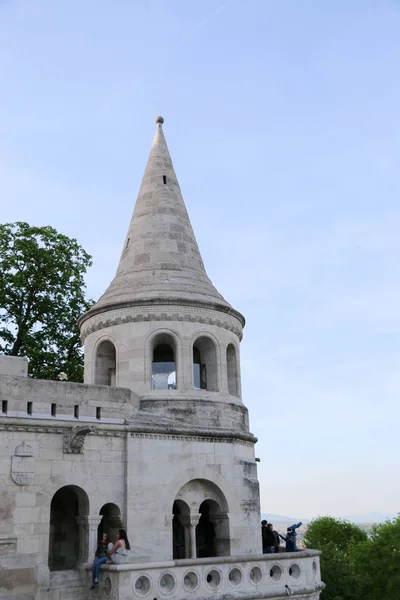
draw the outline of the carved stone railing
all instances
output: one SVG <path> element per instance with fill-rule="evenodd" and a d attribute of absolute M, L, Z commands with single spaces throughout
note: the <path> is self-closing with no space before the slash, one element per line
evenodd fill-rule
<path fill-rule="evenodd" d="M 93 591 L 91 597 L 119 600 L 153 599 L 168 598 L 175 600 L 198 599 L 196 598 L 218 600 L 239 598 L 243 600 L 286 597 L 318 600 L 321 590 L 325 587 L 320 578 L 319 552 L 310 550 L 293 553 L 285 553 L 239 557 L 224 557 L 190 560 L 183 560 L 161 563 L 102 565 L 99 585 Z M 88 587 L 90 584 L 90 568 L 88 564 Z"/>

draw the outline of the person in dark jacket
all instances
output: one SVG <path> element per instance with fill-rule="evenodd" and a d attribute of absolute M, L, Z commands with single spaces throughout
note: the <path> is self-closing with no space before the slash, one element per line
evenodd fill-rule
<path fill-rule="evenodd" d="M 103 533 L 101 541 L 99 544 L 95 553 L 95 557 L 93 562 L 92 571 L 92 589 L 98 584 L 99 578 L 100 569 L 101 565 L 108 561 L 107 548 L 107 534 Z"/>
<path fill-rule="evenodd" d="M 275 542 L 274 536 L 271 529 L 268 525 L 267 521 L 263 520 L 261 524 L 262 526 L 261 530 L 262 534 L 262 538 L 263 552 L 264 554 L 269 553 L 273 553 L 275 550 L 274 546 Z"/>
<path fill-rule="evenodd" d="M 271 530 L 274 537 L 274 551 L 275 553 L 279 553 L 280 549 L 280 540 L 279 535 L 277 531 L 273 529 L 273 524 L 269 523 L 268 526 Z"/>

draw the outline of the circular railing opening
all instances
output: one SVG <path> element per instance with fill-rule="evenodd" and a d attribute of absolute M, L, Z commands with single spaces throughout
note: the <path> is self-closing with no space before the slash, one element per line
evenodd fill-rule
<path fill-rule="evenodd" d="M 199 579 L 197 573 L 193 571 L 189 571 L 184 575 L 183 584 L 184 588 L 188 591 L 193 591 L 198 587 Z"/>
<path fill-rule="evenodd" d="M 312 569 L 314 577 L 314 579 L 317 575 L 317 566 L 315 561 L 313 561 L 312 565 Z"/>
<path fill-rule="evenodd" d="M 240 584 L 242 579 L 242 575 L 241 571 L 237 568 L 233 568 L 229 573 L 228 577 L 229 581 L 232 585 L 236 586 Z"/>
<path fill-rule="evenodd" d="M 256 566 L 251 569 L 249 574 L 250 580 L 253 584 L 257 584 L 261 582 L 262 578 L 262 572 L 260 568 L 261 567 Z"/>
<path fill-rule="evenodd" d="M 151 582 L 148 576 L 146 575 L 141 575 L 135 580 L 134 587 L 134 592 L 139 596 L 145 596 L 149 591 L 151 587 Z"/>
<path fill-rule="evenodd" d="M 289 570 L 289 574 L 292 578 L 297 579 L 300 577 L 301 570 L 298 564 L 294 564 L 290 566 Z"/>
<path fill-rule="evenodd" d="M 106 597 L 110 597 L 111 595 L 112 585 L 110 577 L 106 577 L 104 583 L 104 593 Z"/>
<path fill-rule="evenodd" d="M 173 592 L 176 586 L 176 581 L 174 576 L 170 573 L 166 573 L 162 574 L 159 580 L 159 584 L 160 590 L 163 594 L 169 594 Z"/>
<path fill-rule="evenodd" d="M 216 589 L 220 584 L 221 580 L 221 577 L 220 572 L 215 569 L 214 569 L 210 571 L 209 571 L 206 578 L 207 583 L 212 589 Z"/>
<path fill-rule="evenodd" d="M 270 570 L 270 576 L 273 581 L 278 581 L 281 579 L 282 575 L 282 568 L 278 565 L 273 565 L 271 569 Z"/>

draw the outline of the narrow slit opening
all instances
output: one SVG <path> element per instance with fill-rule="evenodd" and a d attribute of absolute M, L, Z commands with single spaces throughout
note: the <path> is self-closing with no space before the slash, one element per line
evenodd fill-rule
<path fill-rule="evenodd" d="M 54 404 L 53 402 L 51 405 L 51 416 L 55 417 L 56 415 L 56 410 L 57 412 L 56 406 L 55 402 Z"/>
<path fill-rule="evenodd" d="M 74 408 L 74 416 L 77 420 L 79 417 L 79 405 L 75 405 Z"/>
<path fill-rule="evenodd" d="M 166 184 L 167 184 L 167 176 L 165 175 L 163 175 L 163 183 Z"/>
<path fill-rule="evenodd" d="M 31 402 L 27 402 L 27 413 L 28 415 L 32 415 L 33 405 L 33 403 Z"/>
<path fill-rule="evenodd" d="M 2 403 L 2 413 L 6 413 L 5 414 L 8 412 L 8 402 L 7 400 L 3 400 Z"/>
<path fill-rule="evenodd" d="M 101 407 L 96 407 L 96 419 L 100 420 L 101 418 Z"/>

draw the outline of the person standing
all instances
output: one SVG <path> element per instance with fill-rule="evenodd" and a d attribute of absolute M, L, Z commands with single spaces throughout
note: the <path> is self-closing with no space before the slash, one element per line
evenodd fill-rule
<path fill-rule="evenodd" d="M 268 524 L 266 520 L 262 520 L 262 536 L 263 552 L 264 554 L 269 553 L 273 553 L 275 549 L 274 546 L 275 541 L 274 538 L 272 531 Z"/>
<path fill-rule="evenodd" d="M 275 553 L 279 553 L 280 549 L 280 540 L 279 535 L 277 531 L 273 529 L 273 526 L 270 522 L 268 525 L 270 528 L 274 537 L 274 551 Z"/>

